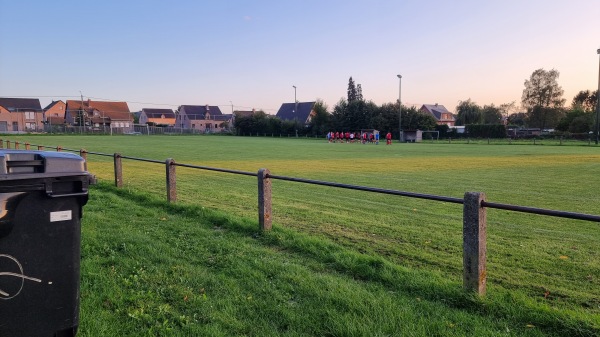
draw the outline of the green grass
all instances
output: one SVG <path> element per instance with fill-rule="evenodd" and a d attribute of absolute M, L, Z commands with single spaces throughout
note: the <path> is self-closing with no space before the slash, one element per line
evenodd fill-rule
<path fill-rule="evenodd" d="M 274 233 L 256 235 L 256 178 L 177 168 L 179 206 L 164 205 L 164 166 L 124 160 L 125 188 L 118 191 L 104 183 L 92 190 L 90 205 L 86 207 L 83 226 L 82 335 L 110 335 L 120 328 L 128 334 L 185 335 L 467 335 L 600 335 L 600 239 L 599 224 L 494 210 L 488 211 L 488 296 L 477 300 L 462 294 L 462 208 L 458 205 L 273 181 Z M 178 162 L 256 172 L 262 166 L 276 174 L 459 197 L 466 191 L 484 191 L 489 201 L 596 214 L 600 214 L 598 148 L 593 146 L 495 146 L 484 144 L 402 144 L 386 145 L 330 144 L 318 140 L 222 137 L 180 137 L 22 136 L 9 139 L 34 143 L 163 160 L 171 156 Z M 89 156 L 89 170 L 103 181 L 112 180 L 112 158 Z"/>

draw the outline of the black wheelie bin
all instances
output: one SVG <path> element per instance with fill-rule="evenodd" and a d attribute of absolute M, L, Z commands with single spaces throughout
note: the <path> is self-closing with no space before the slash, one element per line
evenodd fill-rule
<path fill-rule="evenodd" d="M 57 337 L 76 336 L 79 320 L 80 246 L 80 222 L 82 215 L 82 208 L 88 200 L 88 186 L 94 183 L 94 177 L 87 172 L 84 159 L 72 153 L 35 151 L 0 150 L 0 337 L 35 337 L 40 336 Z"/>

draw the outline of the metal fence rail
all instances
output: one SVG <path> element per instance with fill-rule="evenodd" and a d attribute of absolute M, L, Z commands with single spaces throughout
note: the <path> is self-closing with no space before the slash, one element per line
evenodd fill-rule
<path fill-rule="evenodd" d="M 258 177 L 258 215 L 259 229 L 266 232 L 272 228 L 272 180 L 278 180 L 383 194 L 394 195 L 463 205 L 463 285 L 466 290 L 481 295 L 485 294 L 487 277 L 486 262 L 487 212 L 488 208 L 579 220 L 600 222 L 600 216 L 596 215 L 515 205 L 490 202 L 486 201 L 484 192 L 466 192 L 463 199 L 458 198 L 363 186 L 275 175 L 265 168 L 260 169 L 257 173 L 251 172 L 180 163 L 176 163 L 174 159 L 169 158 L 164 161 L 138 157 L 124 156 L 118 153 L 111 154 L 96 152 L 91 152 L 84 149 L 78 150 L 25 143 L 25 149 L 29 150 L 32 146 L 39 150 L 50 149 L 61 151 L 77 152 L 87 161 L 87 155 L 94 155 L 114 158 L 115 187 L 122 187 L 123 181 L 122 159 L 165 165 L 166 188 L 167 202 L 177 202 L 176 175 L 176 167 L 180 167 L 241 175 Z M 0 139 L 0 148 L 10 148 L 11 144 L 9 140 L 5 142 Z M 14 141 L 14 148 L 19 149 L 20 143 Z"/>

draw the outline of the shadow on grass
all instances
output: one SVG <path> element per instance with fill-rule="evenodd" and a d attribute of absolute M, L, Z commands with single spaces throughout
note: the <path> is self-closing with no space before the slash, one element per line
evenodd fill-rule
<path fill-rule="evenodd" d="M 437 302 L 458 310 L 463 310 L 483 316 L 501 318 L 511 321 L 520 326 L 533 325 L 550 335 L 565 336 L 600 336 L 600 319 L 584 312 L 567 309 L 557 310 L 517 292 L 498 287 L 488 286 L 488 293 L 484 298 L 465 292 L 461 284 L 429 271 L 409 269 L 390 262 L 382 257 L 363 254 L 346 248 L 322 238 L 316 238 L 297 231 L 279 226 L 274 226 L 272 231 L 263 233 L 259 231 L 257 221 L 233 216 L 214 210 L 187 204 L 171 204 L 159 199 L 154 195 L 120 189 L 102 182 L 92 188 L 108 192 L 148 207 L 163 209 L 166 213 L 202 218 L 241 235 L 254 237 L 257 243 L 302 256 L 313 260 L 335 272 L 366 282 L 375 282 L 383 285 L 392 291 L 401 292 L 409 296 Z"/>

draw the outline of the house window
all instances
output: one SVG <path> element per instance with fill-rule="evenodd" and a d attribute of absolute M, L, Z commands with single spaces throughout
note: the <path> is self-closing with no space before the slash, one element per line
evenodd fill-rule
<path fill-rule="evenodd" d="M 36 119 L 35 118 L 35 112 L 31 111 L 25 111 L 25 119 L 32 120 Z"/>
<path fill-rule="evenodd" d="M 12 122 L 12 125 L 13 131 L 19 131 L 19 127 L 18 122 Z"/>
<path fill-rule="evenodd" d="M 36 130 L 36 123 L 34 122 L 27 122 L 26 125 L 26 129 L 29 130 Z"/>

